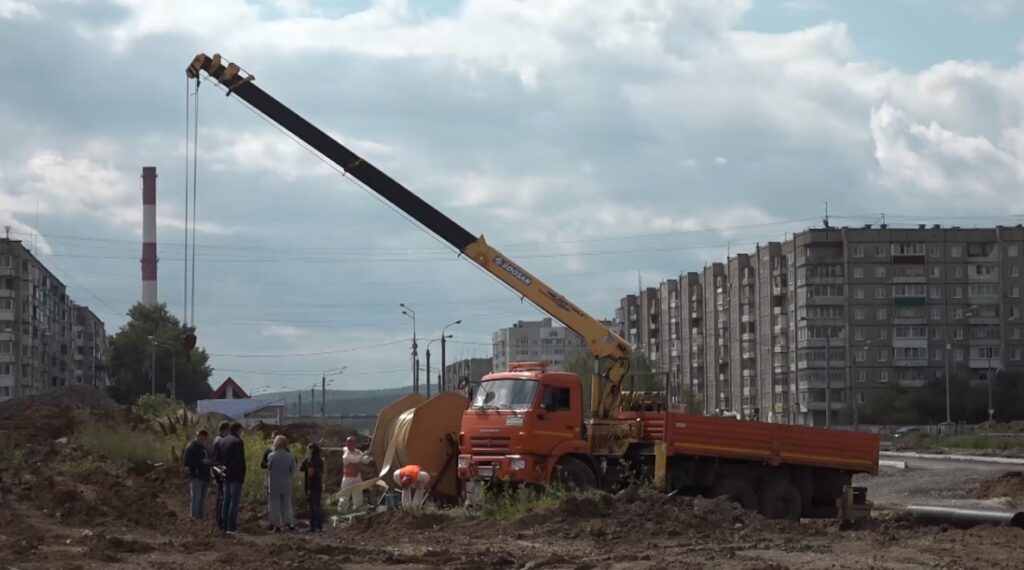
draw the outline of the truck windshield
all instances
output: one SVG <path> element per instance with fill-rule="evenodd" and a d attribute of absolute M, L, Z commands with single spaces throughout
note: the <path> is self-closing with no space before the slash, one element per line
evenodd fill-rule
<path fill-rule="evenodd" d="M 497 409 L 526 410 L 532 406 L 538 383 L 532 380 L 507 379 L 505 380 L 494 380 L 481 383 L 476 393 L 471 407 L 475 409 Z"/>

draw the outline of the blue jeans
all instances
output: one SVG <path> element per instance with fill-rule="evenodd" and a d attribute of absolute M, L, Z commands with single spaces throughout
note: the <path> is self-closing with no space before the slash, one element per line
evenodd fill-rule
<path fill-rule="evenodd" d="M 190 515 L 192 520 L 202 520 L 204 513 L 204 507 L 209 481 L 196 478 L 190 478 Z"/>
<path fill-rule="evenodd" d="M 224 482 L 218 478 L 217 483 L 216 512 L 216 520 L 217 528 L 222 531 L 226 530 L 223 520 L 224 506 L 224 499 L 225 495 L 224 490 Z"/>
<path fill-rule="evenodd" d="M 242 491 L 242 482 L 225 481 L 224 486 L 224 495 L 222 511 L 222 516 L 223 530 L 230 532 L 237 531 L 237 522 Z"/>

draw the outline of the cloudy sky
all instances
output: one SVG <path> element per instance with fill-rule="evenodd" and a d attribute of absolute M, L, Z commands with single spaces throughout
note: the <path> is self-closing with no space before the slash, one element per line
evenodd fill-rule
<path fill-rule="evenodd" d="M 620 296 L 644 285 L 821 222 L 826 202 L 837 224 L 936 222 L 966 226 L 1024 222 L 1024 0 L 774 0 L 429 0 L 0 0 L 0 219 L 67 282 L 74 299 L 95 309 L 115 332 L 140 294 L 140 168 L 158 167 L 160 296 L 178 316 L 183 311 L 186 66 L 197 52 L 221 53 L 254 74 L 258 85 L 343 141 L 595 315 L 610 318 Z M 419 336 L 438 337 L 444 324 L 462 318 L 449 357 L 489 355 L 492 330 L 539 313 L 207 82 L 200 89 L 195 324 L 221 379 L 230 374 L 250 388 L 308 388 L 326 368 L 348 367 L 337 387 L 387 387 L 408 383 L 410 320 L 399 314 L 402 301 L 416 310 Z"/>

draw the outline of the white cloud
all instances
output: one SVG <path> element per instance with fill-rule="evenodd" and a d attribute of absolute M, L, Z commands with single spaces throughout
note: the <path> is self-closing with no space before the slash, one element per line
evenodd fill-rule
<path fill-rule="evenodd" d="M 726 158 L 721 156 L 717 156 L 714 160 L 715 164 L 718 165 L 724 165 L 728 162 Z"/>
<path fill-rule="evenodd" d="M 39 17 L 40 13 L 36 7 L 27 2 L 19 0 L 0 0 L 0 18 L 5 19 L 12 19 L 20 16 L 25 17 Z"/>
<path fill-rule="evenodd" d="M 262 336 L 267 336 L 281 338 L 289 340 L 294 340 L 306 335 L 305 331 L 297 327 L 289 325 L 277 324 L 264 324 L 261 331 Z"/>
<path fill-rule="evenodd" d="M 239 131 L 217 130 L 203 135 L 212 141 L 205 144 L 212 149 L 202 159 L 209 162 L 209 169 L 225 171 L 269 173 L 288 181 L 317 176 L 338 176 L 333 166 L 320 160 L 317 155 L 298 142 L 276 130 L 271 129 L 262 131 Z M 344 136 L 334 133 L 329 134 L 368 160 L 374 161 L 393 154 L 396 148 L 374 141 Z"/>

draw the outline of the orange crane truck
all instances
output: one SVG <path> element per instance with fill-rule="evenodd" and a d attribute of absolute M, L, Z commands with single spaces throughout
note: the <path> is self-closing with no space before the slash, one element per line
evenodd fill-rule
<path fill-rule="evenodd" d="M 582 337 L 594 359 L 589 416 L 585 418 L 582 380 L 575 374 L 547 370 L 543 363 L 519 363 L 484 377 L 462 419 L 457 464 L 458 475 L 463 481 L 494 480 L 542 485 L 558 482 L 584 487 L 617 488 L 638 477 L 669 490 L 710 495 L 724 495 L 750 509 L 756 509 L 769 517 L 794 519 L 804 516 L 861 516 L 869 507 L 862 489 L 850 486 L 854 473 L 877 474 L 879 439 L 876 435 L 681 413 L 621 389 L 629 367 L 630 345 L 609 328 L 478 237 L 258 87 L 253 76 L 216 55 L 199 54 L 186 69 L 187 76 L 198 81 L 205 75 L 382 197 L 526 299 Z"/>

